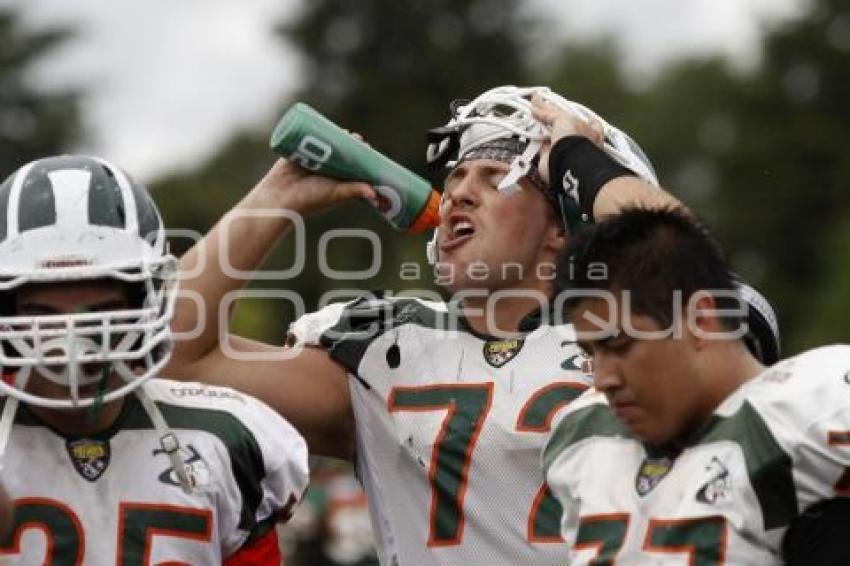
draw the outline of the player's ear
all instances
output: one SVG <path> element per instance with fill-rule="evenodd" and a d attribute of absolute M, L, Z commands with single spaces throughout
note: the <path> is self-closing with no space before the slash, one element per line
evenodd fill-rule
<path fill-rule="evenodd" d="M 564 224 L 554 213 L 547 216 L 547 226 L 544 238 L 544 245 L 549 249 L 559 254 L 566 249 L 567 241 L 567 236 Z"/>
<path fill-rule="evenodd" d="M 550 226 L 547 231 L 546 240 L 546 245 L 554 251 L 560 254 L 562 252 L 566 249 L 567 238 L 563 227 L 554 226 Z"/>
<path fill-rule="evenodd" d="M 686 321 L 688 334 L 693 336 L 694 344 L 697 349 L 702 349 L 711 342 L 722 338 L 727 331 L 722 323 L 716 299 L 709 291 L 699 290 L 691 295 L 686 304 Z"/>

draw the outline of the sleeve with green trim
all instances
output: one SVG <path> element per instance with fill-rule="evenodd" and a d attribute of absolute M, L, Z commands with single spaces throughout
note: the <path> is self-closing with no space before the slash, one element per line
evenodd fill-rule
<path fill-rule="evenodd" d="M 235 551 L 266 535 L 276 522 L 288 519 L 303 495 L 309 479 L 307 442 L 286 420 L 262 402 L 249 396 L 233 392 L 233 396 L 219 401 L 219 407 L 230 413 L 234 420 L 232 427 L 240 429 L 241 433 L 231 435 L 227 442 L 233 484 L 223 487 L 228 496 L 222 498 L 238 504 L 227 504 L 236 528 L 221 533 L 225 548 Z"/>
<path fill-rule="evenodd" d="M 404 322 L 406 314 L 415 303 L 414 299 L 397 300 L 384 298 L 380 293 L 369 293 L 351 302 L 332 304 L 314 313 L 304 315 L 291 325 L 286 342 L 291 345 L 317 346 L 327 351 L 329 355 L 368 388 L 368 381 L 359 375 L 358 368 L 368 347 L 374 340 L 399 323 Z"/>

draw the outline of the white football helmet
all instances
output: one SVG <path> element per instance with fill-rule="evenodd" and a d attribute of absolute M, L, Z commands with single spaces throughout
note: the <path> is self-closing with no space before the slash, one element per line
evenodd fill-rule
<path fill-rule="evenodd" d="M 139 386 L 159 372 L 169 359 L 172 347 L 169 325 L 176 295 L 176 259 L 168 253 L 162 219 L 148 191 L 113 164 L 92 156 L 57 156 L 30 162 L 11 174 L 0 187 L 0 372 L 0 392 L 8 396 L 0 431 L 0 451 L 17 401 L 54 409 L 81 408 L 106 403 L 136 391 L 170 448 L 176 443 L 155 408 Z M 25 285 L 85 281 L 109 278 L 126 283 L 131 306 L 120 310 L 52 315 L 22 316 L 15 312 L 14 293 Z M 68 390 L 68 396 L 59 400 L 27 392 L 27 384 L 34 373 Z M 109 374 L 121 377 L 120 385 L 104 391 Z M 96 393 L 82 395 L 80 389 L 87 386 Z"/>
<path fill-rule="evenodd" d="M 171 351 L 169 323 L 173 311 L 176 267 L 176 259 L 167 252 L 161 216 L 146 189 L 132 180 L 116 166 L 93 157 L 62 156 L 38 160 L 21 167 L 0 186 L 0 290 L 6 303 L 0 321 L 0 369 L 6 376 L 13 371 L 17 376 L 10 384 L 0 380 L 0 390 L 30 404 L 56 408 L 84 407 L 94 403 L 94 397 L 80 397 L 78 388 L 98 382 L 101 372 L 88 376 L 84 366 L 101 366 L 108 362 L 126 383 L 99 400 L 104 403 L 129 393 L 164 366 Z M 28 284 L 112 278 L 138 287 L 139 303 L 128 310 L 45 316 L 18 316 L 11 310 L 12 292 Z M 23 390 L 33 368 L 50 381 L 68 387 L 68 399 L 51 399 L 33 395 Z"/>
<path fill-rule="evenodd" d="M 747 331 L 743 339 L 745 344 L 753 355 L 764 365 L 771 366 L 779 360 L 781 352 L 781 337 L 776 313 L 770 303 L 758 290 L 740 280 L 736 280 L 736 286 L 741 297 L 747 305 Z"/>
<path fill-rule="evenodd" d="M 513 137 L 528 142 L 525 152 L 514 160 L 510 172 L 501 182 L 499 190 L 512 190 L 519 178 L 527 174 L 542 144 L 550 136 L 547 127 L 532 116 L 530 98 L 535 94 L 585 120 L 596 119 L 602 124 L 605 138 L 603 148 L 615 160 L 652 184 L 659 185 L 654 170 L 645 154 L 635 142 L 622 131 L 611 125 L 587 107 L 568 100 L 553 92 L 547 87 L 526 87 L 502 86 L 486 91 L 473 100 L 456 105 L 453 109 L 454 115 L 446 125 L 431 131 L 427 153 L 428 163 L 440 163 L 452 168 L 467 152 L 494 140 Z"/>
<path fill-rule="evenodd" d="M 469 102 L 454 103 L 452 108 L 453 116 L 446 125 L 429 131 L 428 138 L 427 159 L 430 166 L 454 167 L 468 153 L 494 141 L 505 139 L 516 139 L 526 144 L 523 151 L 513 159 L 508 173 L 501 181 L 498 189 L 503 192 L 511 192 L 519 189 L 518 180 L 530 172 L 543 143 L 549 136 L 548 127 L 535 119 L 532 114 L 530 99 L 535 93 L 547 101 L 575 114 L 585 120 L 596 119 L 603 125 L 604 139 L 603 149 L 616 161 L 652 184 L 658 186 L 656 174 L 649 160 L 637 144 L 625 133 L 608 123 L 587 107 L 568 100 L 553 92 L 547 87 L 528 87 L 502 86 L 488 90 Z M 436 263 L 436 232 L 427 249 L 429 262 Z"/>

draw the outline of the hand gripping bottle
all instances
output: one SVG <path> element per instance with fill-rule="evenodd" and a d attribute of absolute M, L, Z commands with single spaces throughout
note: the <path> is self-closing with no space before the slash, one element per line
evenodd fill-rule
<path fill-rule="evenodd" d="M 305 168 L 335 179 L 368 182 L 386 201 L 388 208 L 379 212 L 398 230 L 414 233 L 437 226 L 440 196 L 427 181 L 352 136 L 306 104 L 296 103 L 281 118 L 271 136 L 270 145 L 276 153 L 298 163 Z"/>

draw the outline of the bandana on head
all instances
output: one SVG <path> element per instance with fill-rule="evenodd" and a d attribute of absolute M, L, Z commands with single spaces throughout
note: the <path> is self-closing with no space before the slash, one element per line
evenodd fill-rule
<path fill-rule="evenodd" d="M 492 160 L 509 164 L 525 150 L 527 143 L 515 137 L 494 140 L 478 146 L 464 153 L 458 160 L 458 164 L 466 161 L 484 159 Z M 558 211 L 560 210 L 555 193 L 543 179 L 540 174 L 535 160 L 526 177 L 534 187 L 541 191 Z"/>

